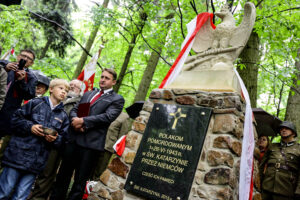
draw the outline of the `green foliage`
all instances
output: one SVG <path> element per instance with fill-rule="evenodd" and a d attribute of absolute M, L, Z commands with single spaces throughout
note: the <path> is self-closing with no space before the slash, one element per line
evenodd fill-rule
<path fill-rule="evenodd" d="M 104 8 L 100 5 L 92 4 L 92 9 L 81 17 L 77 16 L 80 10 L 74 10 L 74 1 L 66 0 L 45 1 L 23 0 L 23 10 L 18 6 L 0 7 L 0 45 L 4 49 L 3 53 L 16 43 L 16 51 L 25 47 L 32 48 L 40 54 L 46 43 L 51 38 L 53 42 L 45 58 L 36 60 L 33 69 L 39 69 L 51 77 L 58 77 L 68 79 L 72 74 L 82 52 L 81 48 L 70 41 L 69 36 L 57 27 L 33 17 L 28 11 L 30 9 L 58 22 L 69 30 L 73 30 L 73 36 L 84 46 L 93 27 L 98 25 L 99 31 L 90 53 L 95 55 L 103 41 L 107 41 L 98 61 L 104 67 L 113 68 L 119 73 L 128 47 L 133 33 L 139 31 L 141 20 L 141 13 L 146 13 L 147 19 L 142 34 L 137 39 L 124 80 L 119 93 L 125 97 L 127 106 L 132 103 L 137 89 L 153 48 L 162 47 L 161 57 L 165 58 L 170 64 L 174 62 L 180 51 L 181 44 L 187 33 L 186 24 L 197 15 L 189 0 L 172 0 L 168 1 L 158 0 L 145 1 L 121 0 L 110 1 L 108 8 Z M 255 25 L 255 30 L 258 34 L 260 39 L 260 52 L 263 59 L 256 65 L 259 69 L 258 84 L 258 106 L 274 114 L 279 110 L 279 117 L 283 120 L 289 91 L 296 73 L 294 66 L 299 42 L 299 9 L 294 9 L 300 4 L 295 0 L 264 0 L 257 8 L 257 19 Z M 169 64 L 160 59 L 155 72 L 149 91 L 157 88 L 170 68 Z M 233 8 L 237 7 L 234 14 L 238 25 L 241 21 L 243 16 L 243 8 L 245 0 L 240 1 L 233 1 Z M 194 0 L 198 13 L 204 12 L 207 10 L 206 1 Z M 224 1 L 213 1 L 216 11 L 223 5 Z M 97 88 L 101 70 L 96 73 L 95 84 Z M 168 19 L 164 17 L 174 13 L 174 17 Z M 165 34 L 167 34 L 166 42 L 162 41 Z M 168 29 L 165 27 L 170 21 L 171 25 Z M 212 12 L 213 7 L 209 6 L 208 11 Z M 216 18 L 216 24 L 220 23 L 220 19 Z M 254 5 L 261 1 L 254 0 Z M 64 56 L 60 59 L 57 55 Z M 241 64 L 241 68 L 246 67 Z M 299 79 L 296 84 L 300 84 Z M 178 1 L 180 6 L 179 12 Z"/>

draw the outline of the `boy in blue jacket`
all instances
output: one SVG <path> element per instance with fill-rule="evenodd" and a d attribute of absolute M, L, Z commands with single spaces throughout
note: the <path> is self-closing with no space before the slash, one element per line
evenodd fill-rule
<path fill-rule="evenodd" d="M 4 166 L 3 172 L 0 176 L 0 199 L 7 199 L 12 195 L 12 200 L 25 200 L 29 194 L 36 177 L 44 168 L 47 160 L 50 148 L 59 147 L 67 133 L 69 122 L 68 117 L 64 110 L 62 101 L 65 99 L 69 89 L 69 83 L 65 80 L 59 79 L 51 80 L 49 88 L 50 97 L 37 98 L 33 99 L 15 112 L 11 120 L 13 135 L 5 151 L 2 163 Z M 47 134 L 45 127 L 54 130 L 52 134 Z M 14 190 L 13 194 L 10 193 Z"/>

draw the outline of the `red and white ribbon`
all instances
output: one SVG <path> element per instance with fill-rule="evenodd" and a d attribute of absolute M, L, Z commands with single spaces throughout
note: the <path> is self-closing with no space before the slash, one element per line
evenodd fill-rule
<path fill-rule="evenodd" d="M 253 119 L 253 114 L 251 106 L 251 104 L 248 92 L 243 82 L 235 68 L 234 69 L 235 73 L 238 78 L 241 88 L 242 92 L 242 96 L 243 96 L 246 102 L 245 118 L 244 125 L 243 135 L 242 148 L 242 153 L 240 162 L 240 166 L 239 189 L 239 200 L 247 200 L 252 199 L 253 185 L 252 172 L 253 174 L 253 153 L 255 144 L 254 140 Z"/>
<path fill-rule="evenodd" d="M 186 59 L 193 45 L 195 38 L 196 35 L 200 29 L 205 23 L 209 18 L 211 23 L 212 28 L 216 29 L 215 28 L 215 26 L 212 21 L 213 17 L 213 13 L 206 13 L 206 12 L 200 14 L 187 24 L 188 34 L 182 44 L 180 53 L 179 54 L 174 63 L 163 80 L 159 87 L 159 88 L 163 88 L 172 83 L 178 75 L 181 70 Z"/>

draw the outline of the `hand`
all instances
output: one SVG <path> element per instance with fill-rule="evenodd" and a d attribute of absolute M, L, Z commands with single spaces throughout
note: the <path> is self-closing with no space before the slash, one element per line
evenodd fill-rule
<path fill-rule="evenodd" d="M 10 63 L 8 63 L 5 68 L 6 71 L 8 72 L 12 70 L 15 71 L 18 69 L 18 63 L 14 62 Z"/>
<path fill-rule="evenodd" d="M 56 141 L 56 139 L 58 135 L 56 132 L 56 135 L 52 136 L 53 135 L 45 135 L 45 139 L 49 142 L 53 142 L 55 139 Z"/>
<path fill-rule="evenodd" d="M 74 117 L 73 119 L 72 117 L 72 123 L 71 124 L 75 130 L 83 128 L 84 121 L 83 118 Z"/>
<path fill-rule="evenodd" d="M 16 74 L 17 72 L 17 80 L 23 80 L 25 78 L 26 74 L 25 70 L 17 70 Z"/>
<path fill-rule="evenodd" d="M 38 124 L 36 124 L 31 127 L 31 132 L 36 135 L 38 136 L 42 136 L 43 138 L 44 135 L 42 127 L 42 125 Z"/>

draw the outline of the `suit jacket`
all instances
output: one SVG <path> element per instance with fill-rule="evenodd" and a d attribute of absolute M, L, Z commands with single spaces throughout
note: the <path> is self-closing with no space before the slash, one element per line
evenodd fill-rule
<path fill-rule="evenodd" d="M 117 94 L 113 91 L 104 94 L 91 105 L 89 115 L 85 117 L 83 117 L 85 129 L 85 132 L 77 132 L 72 129 L 71 132 L 71 137 L 70 139 L 75 141 L 77 145 L 87 148 L 93 149 L 95 150 L 104 151 L 104 148 L 107 130 L 111 123 L 118 117 L 122 110 L 125 102 L 122 96 Z M 90 91 L 85 93 L 78 104 L 71 110 L 70 115 L 70 119 L 77 116 L 77 112 L 79 104 L 84 103 L 89 103 L 93 96 L 100 90 Z"/>

